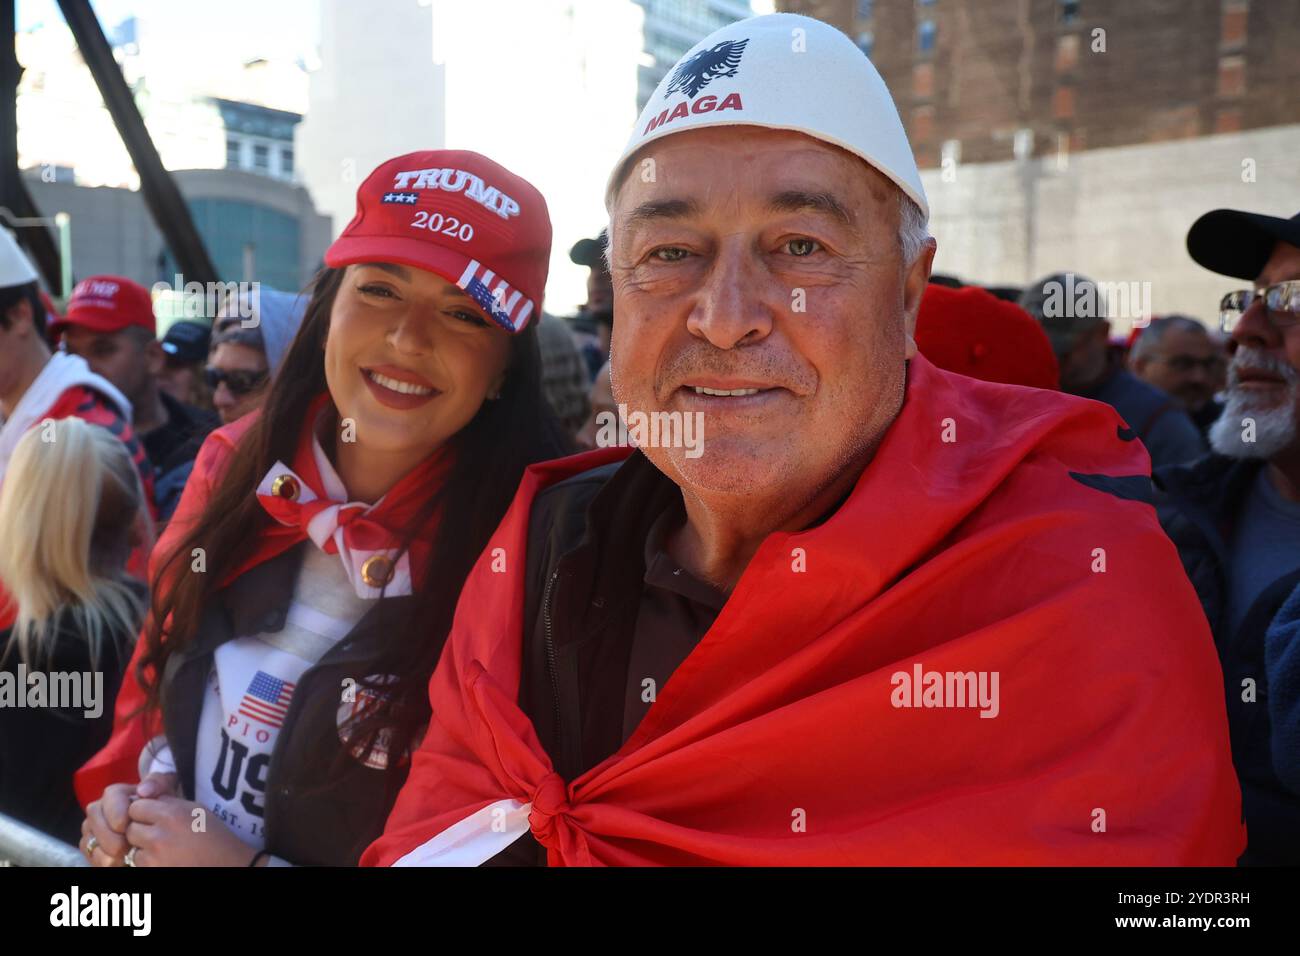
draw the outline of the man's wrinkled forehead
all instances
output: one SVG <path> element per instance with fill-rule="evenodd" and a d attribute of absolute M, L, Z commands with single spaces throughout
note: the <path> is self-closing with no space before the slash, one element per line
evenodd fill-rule
<path fill-rule="evenodd" d="M 1256 286 L 1264 286 L 1281 282 L 1300 279 L 1300 248 L 1279 240 L 1256 281 Z"/>
<path fill-rule="evenodd" d="M 735 202 L 743 195 L 775 212 L 803 210 L 822 214 L 850 228 L 859 228 L 863 212 L 861 189 L 865 187 L 873 206 L 887 203 L 898 187 L 859 157 L 836 146 L 798 132 L 738 126 L 685 132 L 648 144 L 629 158 L 613 196 L 610 219 L 620 231 L 663 219 L 686 219 L 703 215 L 722 198 Z M 706 171 L 716 168 L 718 156 L 736 153 L 747 158 L 742 163 L 759 163 L 765 151 L 770 155 L 775 148 L 781 150 L 780 171 L 762 183 L 757 176 L 731 181 L 721 195 L 715 182 L 710 182 Z M 672 172 L 688 168 L 687 176 Z M 697 179 L 689 173 L 706 173 Z"/>

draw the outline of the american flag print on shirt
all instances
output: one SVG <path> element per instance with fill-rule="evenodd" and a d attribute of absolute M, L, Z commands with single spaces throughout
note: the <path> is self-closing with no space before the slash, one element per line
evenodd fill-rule
<path fill-rule="evenodd" d="M 272 676 L 260 670 L 256 673 L 242 699 L 239 708 L 239 714 L 272 727 L 280 727 L 287 713 L 292 695 L 296 685 Z"/>
<path fill-rule="evenodd" d="M 491 270 L 483 266 L 476 260 L 470 260 L 456 285 L 465 291 L 499 324 L 511 332 L 519 332 L 524 328 L 534 308 L 533 301 L 524 297 L 522 291 L 514 289 Z"/>

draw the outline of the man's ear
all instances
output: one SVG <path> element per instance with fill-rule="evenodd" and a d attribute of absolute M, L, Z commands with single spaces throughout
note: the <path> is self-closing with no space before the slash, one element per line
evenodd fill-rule
<path fill-rule="evenodd" d="M 12 331 L 16 328 L 25 328 L 39 334 L 36 328 L 31 304 L 26 298 L 22 298 L 7 309 L 5 313 L 6 321 Z"/>
<path fill-rule="evenodd" d="M 906 346 L 906 358 L 910 360 L 915 357 L 918 352 L 914 337 L 919 307 L 930 277 L 933 259 L 938 245 L 932 237 L 927 239 L 920 253 L 909 268 L 904 280 L 904 307 Z"/>

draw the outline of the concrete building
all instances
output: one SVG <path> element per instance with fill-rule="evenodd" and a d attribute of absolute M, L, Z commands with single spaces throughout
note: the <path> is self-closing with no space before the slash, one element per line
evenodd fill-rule
<path fill-rule="evenodd" d="M 323 254 L 331 239 L 330 219 L 317 213 L 304 187 L 242 170 L 179 170 L 173 173 L 222 281 L 259 281 L 284 290 L 302 289 L 322 263 Z M 117 187 L 86 187 L 67 182 L 48 182 L 29 171 L 26 182 L 39 209 L 48 217 L 64 211 L 69 215 L 74 278 L 101 273 L 121 274 L 148 287 L 161 280 L 174 285 L 175 264 L 138 191 Z"/>
<path fill-rule="evenodd" d="M 133 20 L 110 32 L 115 54 L 163 164 L 170 170 L 238 168 L 290 180 L 294 179 L 293 132 L 305 100 L 306 74 L 301 65 L 257 59 L 240 64 L 212 56 L 195 57 L 160 38 L 151 43 L 148 24 Z M 139 178 L 90 74 L 65 24 L 54 23 L 15 35 L 19 63 L 24 67 L 16 103 L 20 168 L 40 170 L 47 179 L 71 177 L 81 185 L 138 188 Z"/>
<path fill-rule="evenodd" d="M 995 4 L 971 0 L 778 0 L 778 9 L 816 16 L 839 27 L 867 51 L 894 95 L 920 165 L 932 208 L 932 231 L 940 243 L 935 268 L 977 283 L 1018 285 L 1052 271 L 1075 270 L 1103 281 L 1149 283 L 1152 312 L 1182 311 L 1213 322 L 1221 293 L 1241 283 L 1205 272 L 1188 259 L 1184 245 L 1186 230 L 1202 212 L 1222 205 L 1290 216 L 1300 208 L 1300 98 L 1294 94 L 1300 82 L 1300 5 L 1293 0 L 1010 0 Z M 1135 316 L 1117 315 L 1114 330 L 1124 332 Z"/>

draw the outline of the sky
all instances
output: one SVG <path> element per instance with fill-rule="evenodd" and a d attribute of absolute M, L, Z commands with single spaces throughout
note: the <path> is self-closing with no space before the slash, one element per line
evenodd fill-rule
<path fill-rule="evenodd" d="M 198 0 L 93 0 L 92 5 L 106 31 L 112 30 L 122 21 L 134 15 L 147 20 L 158 33 L 184 43 L 186 37 L 196 37 L 197 50 L 208 56 L 220 51 L 241 62 L 258 57 L 301 58 L 310 63 L 315 54 L 319 36 L 319 16 L 317 0 L 225 0 L 202 2 Z M 63 22 L 56 0 L 17 0 L 17 18 L 20 31 L 48 22 Z"/>

